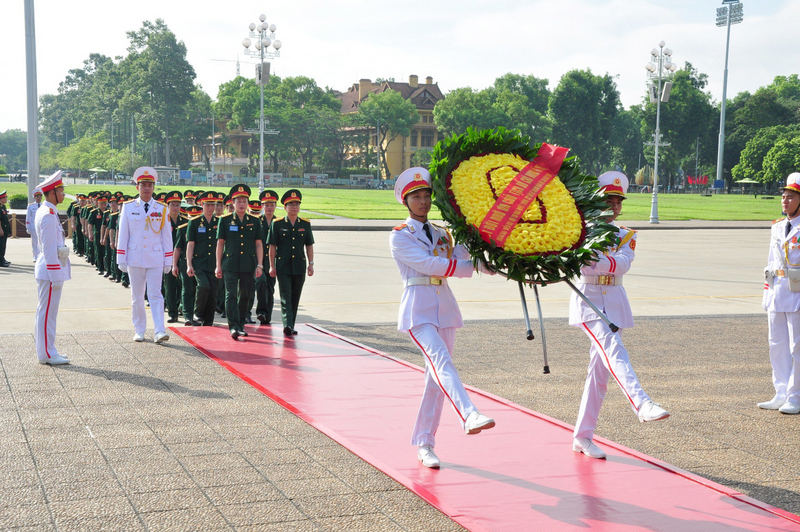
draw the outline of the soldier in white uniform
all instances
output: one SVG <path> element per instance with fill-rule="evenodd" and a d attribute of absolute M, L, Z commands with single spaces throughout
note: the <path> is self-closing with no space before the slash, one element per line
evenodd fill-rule
<path fill-rule="evenodd" d="M 769 334 L 769 349 L 775 395 L 771 400 L 757 404 L 760 408 L 774 410 L 787 414 L 800 414 L 800 229 L 800 173 L 792 173 L 787 178 L 787 184 L 782 189 L 782 209 L 785 216 L 772 224 L 768 262 L 765 272 L 766 280 L 762 306 L 768 314 Z"/>
<path fill-rule="evenodd" d="M 425 357 L 424 391 L 411 442 L 418 447 L 418 458 L 425 467 L 438 468 L 441 462 L 434 452 L 435 438 L 445 400 L 453 407 L 467 434 L 475 434 L 495 426 L 495 421 L 478 412 L 464 388 L 451 357 L 454 348 L 455 330 L 463 326 L 460 310 L 447 281 L 447 277 L 471 277 L 475 270 L 467 250 L 462 246 L 455 246 L 449 232 L 428 222 L 427 216 L 431 208 L 431 177 L 425 168 L 410 168 L 398 177 L 395 187 L 395 198 L 409 209 L 409 219 L 393 230 L 390 237 L 391 253 L 399 268 L 404 287 L 399 313 L 398 329 L 408 333 Z"/>
<path fill-rule="evenodd" d="M 57 205 L 63 201 L 65 195 L 60 170 L 40 184 L 46 200 L 36 212 L 34 220 L 34 231 L 38 237 L 39 251 L 35 266 L 35 274 L 38 290 L 38 303 L 35 321 L 35 344 L 39 363 L 57 365 L 71 363 L 68 358 L 59 354 L 55 347 L 56 322 L 64 281 L 71 279 L 70 263 L 68 258 L 69 250 L 65 243 L 64 231 L 59 219 Z"/>
<path fill-rule="evenodd" d="M 35 219 L 36 213 L 41 204 L 43 193 L 39 186 L 34 189 L 34 202 L 29 204 L 27 208 L 25 226 L 26 224 L 26 232 L 31 236 L 31 240 L 33 257 L 33 261 L 36 262 L 39 254 L 38 238 L 35 229 Z"/>
<path fill-rule="evenodd" d="M 139 197 L 124 204 L 119 217 L 119 224 L 117 232 L 117 256 L 119 269 L 129 274 L 131 292 L 133 325 L 135 330 L 134 341 L 143 342 L 146 325 L 146 314 L 144 297 L 146 288 L 155 331 L 154 342 L 159 343 L 167 341 L 169 337 L 165 330 L 164 319 L 164 300 L 161 290 L 163 275 L 172 269 L 173 248 L 171 228 L 167 220 L 166 208 L 152 197 L 158 173 L 151 167 L 140 167 L 134 173 Z"/>
<path fill-rule="evenodd" d="M 623 275 L 629 271 L 633 262 L 636 243 L 636 232 L 620 226 L 617 232 L 617 244 L 600 255 L 598 261 L 582 269 L 576 287 L 621 330 L 615 333 L 611 331 L 606 323 L 574 292 L 571 296 L 569 314 L 570 325 L 582 328 L 591 341 L 590 361 L 579 413 L 574 432 L 573 450 L 594 458 L 605 458 L 606 454 L 592 440 L 600 410 L 607 390 L 607 383 L 610 377 L 619 385 L 640 422 L 660 420 L 668 417 L 669 413 L 654 402 L 643 390 L 631 365 L 628 352 L 622 344 L 621 329 L 633 327 L 633 319 L 626 292 L 622 284 Z M 628 186 L 628 178 L 620 172 L 607 172 L 598 177 L 601 191 L 605 193 L 609 208 L 613 213 L 607 221 L 612 224 L 620 213 Z"/>

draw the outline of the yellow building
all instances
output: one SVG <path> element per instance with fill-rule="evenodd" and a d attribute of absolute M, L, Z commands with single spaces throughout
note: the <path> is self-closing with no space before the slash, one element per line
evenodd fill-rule
<path fill-rule="evenodd" d="M 346 92 L 336 95 L 342 103 L 341 113 L 348 114 L 357 112 L 360 105 L 370 94 L 383 92 L 389 90 L 395 90 L 415 105 L 420 116 L 420 121 L 414 126 L 409 136 L 399 137 L 383 145 L 390 176 L 383 175 L 385 169 L 381 166 L 382 178 L 390 178 L 398 175 L 404 170 L 412 166 L 412 156 L 419 150 L 430 150 L 444 136 L 436 130 L 433 117 L 433 109 L 436 103 L 445 97 L 437 85 L 429 75 L 424 83 L 419 83 L 418 75 L 411 75 L 408 82 L 385 81 L 381 83 L 373 83 L 368 79 L 363 79 L 352 85 Z M 372 127 L 370 133 L 370 145 L 374 151 L 376 143 L 375 127 Z M 349 150 L 348 156 L 355 155 L 360 149 L 353 145 Z"/>
<path fill-rule="evenodd" d="M 191 166 L 197 171 L 204 172 L 206 168 L 206 156 L 213 165 L 214 173 L 228 173 L 236 177 L 244 175 L 250 162 L 251 152 L 257 162 L 258 138 L 251 133 L 244 132 L 241 128 L 229 130 L 225 127 L 225 121 L 215 120 L 215 126 L 214 145 L 212 150 L 212 141 L 210 137 L 203 143 L 202 150 L 196 145 L 192 145 L 192 159 Z M 214 158 L 210 157 L 212 153 L 216 154 Z M 251 140 L 255 138 L 255 142 L 251 144 Z"/>

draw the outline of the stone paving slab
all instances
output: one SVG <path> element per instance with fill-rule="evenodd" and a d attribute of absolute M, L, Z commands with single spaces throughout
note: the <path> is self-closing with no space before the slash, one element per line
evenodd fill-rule
<path fill-rule="evenodd" d="M 459 526 L 414 495 L 175 337 L 165 346 L 130 341 L 128 331 L 58 334 L 56 345 L 71 357 L 73 365 L 53 367 L 36 364 L 32 334 L 0 335 L 0 486 L 0 530 L 345 530 L 460 530 Z"/>

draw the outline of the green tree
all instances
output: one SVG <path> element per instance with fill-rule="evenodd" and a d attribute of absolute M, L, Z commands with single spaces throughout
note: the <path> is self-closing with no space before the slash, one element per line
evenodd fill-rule
<path fill-rule="evenodd" d="M 622 110 L 614 119 L 611 138 L 612 152 L 610 162 L 612 167 L 618 168 L 632 178 L 638 169 L 642 152 L 641 113 L 641 107 L 634 106 L 629 110 Z"/>
<path fill-rule="evenodd" d="M 11 129 L 4 132 L 0 133 L 0 154 L 4 154 L 3 161 L 6 165 L 9 172 L 27 167 L 27 136 L 26 132 L 16 129 Z"/>
<path fill-rule="evenodd" d="M 413 103 L 403 98 L 399 92 L 392 90 L 387 90 L 383 92 L 371 94 L 360 106 L 358 112 L 359 122 L 365 126 L 378 126 L 378 148 L 380 150 L 385 178 L 391 178 L 384 151 L 384 146 L 399 136 L 410 136 L 411 128 L 421 119 Z"/>
<path fill-rule="evenodd" d="M 552 125 L 552 139 L 556 144 L 570 148 L 571 152 L 581 158 L 587 169 L 591 169 L 595 172 L 608 165 L 612 154 L 611 135 L 615 119 L 621 108 L 617 87 L 612 77 L 608 74 L 601 76 L 592 74 L 589 69 L 570 71 L 564 75 L 550 97 L 548 112 Z"/>
<path fill-rule="evenodd" d="M 798 135 L 798 128 L 790 126 L 771 126 L 760 130 L 746 143 L 745 147 L 741 152 L 738 164 L 734 166 L 731 172 L 734 180 L 748 179 L 767 182 L 763 164 L 767 155 L 779 140 L 792 137 Z"/>
<path fill-rule="evenodd" d="M 175 122 L 183 117 L 185 105 L 191 100 L 194 87 L 195 71 L 186 58 L 187 50 L 185 44 L 178 40 L 161 19 L 156 19 L 155 23 L 145 21 L 140 30 L 127 33 L 130 41 L 129 54 L 125 61 L 129 70 L 128 91 L 129 99 L 134 102 L 134 108 L 145 116 L 142 129 L 145 137 L 157 150 L 156 163 L 170 165 L 172 156 L 171 141 L 176 126 Z"/>
<path fill-rule="evenodd" d="M 469 127 L 476 129 L 493 129 L 500 126 L 510 129 L 518 129 L 532 138 L 532 142 L 540 142 L 548 139 L 552 130 L 550 122 L 546 115 L 550 93 L 547 87 L 548 80 L 534 77 L 509 73 L 495 80 L 494 86 L 477 92 L 469 87 L 459 88 L 449 93 L 444 99 L 439 101 L 434 109 L 434 120 L 440 132 L 447 134 L 461 134 Z"/>
<path fill-rule="evenodd" d="M 723 163 L 723 174 L 729 181 L 731 169 L 739 163 L 741 154 L 747 143 L 751 139 L 761 130 L 768 127 L 781 125 L 786 126 L 797 123 L 796 109 L 797 100 L 791 100 L 792 86 L 791 82 L 776 78 L 778 83 L 757 90 L 754 94 L 742 93 L 736 97 L 733 103 L 728 104 L 726 116 L 726 133 Z"/>
<path fill-rule="evenodd" d="M 768 152 L 763 161 L 764 179 L 765 182 L 783 182 L 790 173 L 798 171 L 800 167 L 800 135 L 789 136 L 778 139 L 774 146 Z"/>

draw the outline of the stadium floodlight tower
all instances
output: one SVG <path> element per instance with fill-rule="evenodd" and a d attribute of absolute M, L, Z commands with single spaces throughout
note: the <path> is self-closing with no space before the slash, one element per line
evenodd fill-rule
<path fill-rule="evenodd" d="M 724 74 L 719 135 L 718 146 L 718 152 L 716 178 L 719 182 L 722 178 L 724 145 L 726 102 L 728 71 L 728 65 L 730 38 L 730 29 L 732 24 L 737 24 L 743 22 L 743 4 L 738 0 L 723 0 L 723 7 L 718 8 L 716 22 L 717 27 L 727 27 L 727 33 Z"/>

